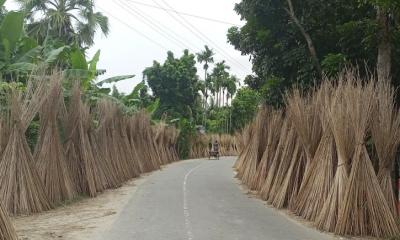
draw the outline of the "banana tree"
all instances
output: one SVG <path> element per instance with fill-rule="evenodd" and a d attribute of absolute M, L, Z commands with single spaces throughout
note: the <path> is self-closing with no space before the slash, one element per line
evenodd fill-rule
<path fill-rule="evenodd" d="M 31 57 L 26 55 L 33 55 L 32 49 L 36 47 L 28 38 L 22 39 L 23 28 L 23 24 L 24 18 L 22 13 L 18 12 L 8 12 L 5 16 L 0 26 L 0 65 L 1 77 L 2 79 L 8 76 L 14 72 L 28 72 L 34 69 L 35 65 L 26 60 Z"/>
<path fill-rule="evenodd" d="M 98 76 L 103 74 L 107 71 L 103 69 L 97 69 L 97 65 L 99 61 L 100 57 L 100 50 L 98 50 L 91 60 L 87 61 L 84 52 L 78 48 L 76 48 L 70 52 L 70 61 L 71 67 L 63 71 L 64 75 L 67 79 L 75 80 L 79 80 L 83 88 L 87 89 L 91 86 L 101 87 L 105 84 L 110 83 L 114 83 L 135 77 L 135 75 L 126 75 L 116 76 L 99 81 L 96 81 Z"/>
<path fill-rule="evenodd" d="M 61 54 L 68 49 L 68 46 L 62 46 L 55 48 L 52 46 L 39 46 L 35 40 L 25 35 L 24 30 L 24 13 L 12 11 L 13 12 L 6 13 L 0 24 L 0 80 L 10 81 L 11 80 L 21 80 L 33 71 L 50 66 L 56 62 Z M 5 1 L 4 0 L 0 0 L 0 7 L 2 7 Z"/>
<path fill-rule="evenodd" d="M 100 98 L 105 96 L 109 96 L 111 92 L 111 88 L 107 87 L 103 87 L 103 85 L 108 84 L 114 83 L 135 77 L 135 75 L 126 75 L 116 76 L 99 81 L 97 81 L 98 76 L 105 74 L 106 70 L 96 68 L 100 58 L 100 50 L 97 51 L 91 60 L 87 61 L 84 53 L 81 49 L 76 47 L 69 52 L 70 60 L 70 68 L 63 71 L 64 77 L 68 80 L 70 80 L 66 82 L 72 83 L 74 81 L 79 81 L 82 87 L 86 94 L 92 102 L 96 102 Z"/>

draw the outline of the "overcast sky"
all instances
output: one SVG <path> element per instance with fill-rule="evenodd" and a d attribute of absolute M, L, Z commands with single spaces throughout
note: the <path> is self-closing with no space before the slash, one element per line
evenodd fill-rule
<path fill-rule="evenodd" d="M 243 56 L 228 43 L 226 37 L 227 29 L 232 25 L 242 25 L 240 18 L 233 10 L 234 4 L 241 0 L 119 0 L 96 0 L 97 10 L 103 12 L 110 19 L 110 34 L 106 37 L 97 33 L 94 46 L 88 51 L 89 59 L 98 49 L 102 50 L 98 68 L 107 69 L 107 74 L 100 78 L 129 74 L 136 74 L 135 78 L 121 82 L 117 84 L 119 90 L 127 93 L 131 91 L 135 85 L 142 80 L 142 72 L 146 67 L 151 66 L 154 59 L 162 63 L 166 57 L 167 50 L 173 51 L 176 57 L 182 55 L 183 49 L 188 48 L 192 52 L 199 52 L 206 44 L 216 51 L 215 61 L 225 60 L 231 68 L 231 72 L 242 79 L 252 71 L 248 56 Z M 176 11 L 227 22 L 228 24 L 204 20 L 173 12 L 146 6 L 146 4 L 167 9 L 172 8 Z M 15 5 L 12 0 L 8 0 L 6 5 L 8 9 L 14 9 Z M 202 79 L 204 74 L 201 66 L 198 65 L 198 74 Z"/>

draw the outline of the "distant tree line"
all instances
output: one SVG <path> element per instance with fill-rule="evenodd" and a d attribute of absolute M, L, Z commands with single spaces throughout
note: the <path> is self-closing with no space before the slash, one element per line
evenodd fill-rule
<path fill-rule="evenodd" d="M 159 103 L 152 116 L 156 119 L 172 120 L 185 119 L 185 125 L 189 121 L 191 127 L 203 126 L 207 132 L 222 133 L 232 133 L 240 128 L 251 119 L 259 102 L 258 93 L 248 88 L 239 88 L 240 82 L 239 78 L 230 73 L 230 67 L 223 61 L 214 63 L 214 50 L 205 45 L 204 51 L 194 54 L 189 52 L 188 50 L 184 50 L 183 55 L 177 59 L 172 52 L 167 52 L 167 58 L 164 63 L 154 62 L 152 66 L 147 68 L 143 72 L 143 80 L 151 88 L 153 101 L 157 99 Z M 203 80 L 198 75 L 198 71 L 196 67 L 196 61 L 203 64 L 204 76 Z"/>

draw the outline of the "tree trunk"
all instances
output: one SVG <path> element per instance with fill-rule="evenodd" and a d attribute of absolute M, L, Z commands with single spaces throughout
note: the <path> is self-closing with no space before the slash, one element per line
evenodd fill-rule
<path fill-rule="evenodd" d="M 217 88 L 215 95 L 216 93 L 216 107 L 218 108 L 219 105 L 218 100 L 218 94 L 219 90 Z"/>
<path fill-rule="evenodd" d="M 204 81 L 205 85 L 205 89 L 206 101 L 205 108 L 207 108 L 208 102 L 207 101 L 208 95 L 207 80 L 207 69 L 205 69 L 205 78 L 204 79 L 205 83 Z"/>
<path fill-rule="evenodd" d="M 208 94 L 206 94 L 205 99 L 204 115 L 204 124 L 203 124 L 205 127 L 207 116 L 208 102 Z"/>
<path fill-rule="evenodd" d="M 222 106 L 225 106 L 225 90 L 223 87 L 222 92 Z"/>
<path fill-rule="evenodd" d="M 221 88 L 220 99 L 221 97 L 221 107 L 223 107 L 224 101 L 224 95 L 223 97 L 224 93 L 224 88 Z"/>
<path fill-rule="evenodd" d="M 220 105 L 220 93 L 221 91 L 219 87 L 217 95 L 218 103 L 217 105 L 219 109 Z"/>
<path fill-rule="evenodd" d="M 203 111 L 204 109 L 203 120 L 203 126 L 205 126 L 206 125 L 207 113 L 208 102 L 207 101 L 208 96 L 207 81 L 207 69 L 205 69 L 205 77 L 204 81 L 205 95 L 205 99 L 204 106 Z"/>
<path fill-rule="evenodd" d="M 217 88 L 215 95 L 216 93 L 216 100 L 215 98 L 216 102 L 216 106 L 217 108 L 219 104 L 218 103 L 218 91 L 219 91 Z"/>
<path fill-rule="evenodd" d="M 228 91 L 227 90 L 226 99 L 226 105 L 228 108 L 229 113 L 230 113 L 229 102 L 229 95 L 230 95 Z M 226 119 L 227 127 L 227 132 L 229 135 L 230 130 L 229 132 L 229 117 L 228 115 Z"/>
<path fill-rule="evenodd" d="M 379 27 L 379 43 L 378 48 L 377 67 L 378 81 L 391 81 L 391 53 L 392 49 L 390 36 L 389 21 L 389 16 L 388 12 L 380 7 L 378 7 L 377 12 L 377 20 Z"/>
<path fill-rule="evenodd" d="M 219 93 L 219 107 L 221 107 L 222 106 L 221 101 L 221 93 L 222 95 L 221 90 L 220 88 Z"/>
<path fill-rule="evenodd" d="M 215 104 L 217 108 L 218 106 L 218 89 L 215 93 Z"/>
<path fill-rule="evenodd" d="M 232 130 L 232 108 L 230 108 L 229 124 L 229 132 L 233 131 Z"/>
<path fill-rule="evenodd" d="M 225 132 L 228 133 L 228 116 L 226 116 L 225 123 L 225 130 L 226 128 Z"/>
<path fill-rule="evenodd" d="M 224 88 L 221 88 L 221 95 L 219 96 L 221 99 L 221 107 L 225 106 L 224 105 L 224 92 L 225 92 Z"/>
<path fill-rule="evenodd" d="M 294 10 L 293 5 L 291 0 L 287 0 L 288 5 L 289 9 L 284 8 L 289 15 L 292 20 L 299 29 L 301 33 L 305 39 L 307 44 L 310 55 L 312 59 L 320 77 L 322 77 L 322 71 L 315 47 L 310 35 L 308 34 L 296 16 Z"/>

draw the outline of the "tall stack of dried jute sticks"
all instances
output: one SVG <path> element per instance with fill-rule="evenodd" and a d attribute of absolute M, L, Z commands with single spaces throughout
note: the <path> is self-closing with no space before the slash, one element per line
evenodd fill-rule
<path fill-rule="evenodd" d="M 141 112 L 131 115 L 124 114 L 117 104 L 110 99 L 100 100 L 96 106 L 89 106 L 81 92 L 79 84 L 75 84 L 65 98 L 63 92 L 63 78 L 61 74 L 55 73 L 51 75 L 33 76 L 24 90 L 12 89 L 0 93 L 6 95 L 7 102 L 0 114 L 0 239 L 9 240 L 18 239 L 8 215 L 27 215 L 48 210 L 80 195 L 94 197 L 104 190 L 121 186 L 125 181 L 140 176 L 140 174 L 158 169 L 163 165 L 179 160 L 176 148 L 176 144 L 179 133 L 176 128 L 163 124 L 152 126 L 150 118 L 146 112 Z M 33 120 L 39 121 L 39 136 L 32 151 L 25 134 Z"/>
<path fill-rule="evenodd" d="M 276 110 L 266 107 L 261 107 L 257 116 L 241 135 L 239 143 L 241 152 L 236 163 L 237 175 L 250 189 L 258 191 L 262 199 L 277 208 L 286 208 L 302 218 L 312 222 L 318 229 L 341 235 L 388 237 L 400 234 L 399 227 L 395 220 L 397 216 L 392 175 L 394 170 L 395 156 L 400 143 L 400 114 L 394 102 L 395 90 L 387 83 L 376 82 L 374 78 L 362 79 L 355 70 L 348 70 L 338 75 L 337 79 L 325 79 L 321 85 L 310 92 L 304 93 L 296 88 L 286 95 L 285 110 Z"/>
<path fill-rule="evenodd" d="M 175 127 L 166 125 L 166 124 L 162 122 L 157 125 L 154 126 L 153 129 L 155 136 L 156 147 L 161 160 L 161 164 L 166 164 L 179 160 L 178 154 L 176 149 L 174 145 L 177 140 L 178 136 L 178 132 L 179 133 Z"/>
<path fill-rule="evenodd" d="M 234 156 L 238 155 L 237 138 L 241 137 L 240 133 L 236 136 L 226 134 L 199 134 L 191 139 L 191 148 L 189 154 L 189 158 L 203 158 L 208 157 L 210 144 L 213 144 L 216 140 L 219 145 L 220 156 Z"/>

